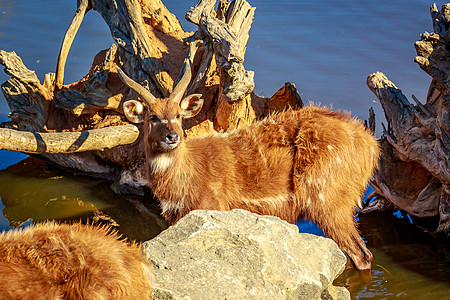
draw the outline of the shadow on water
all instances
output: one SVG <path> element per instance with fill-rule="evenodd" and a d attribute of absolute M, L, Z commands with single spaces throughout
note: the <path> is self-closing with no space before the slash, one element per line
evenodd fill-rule
<path fill-rule="evenodd" d="M 4 206 L 3 211 L 4 218 L 0 219 L 0 231 L 30 223 L 30 219 L 34 223 L 43 222 L 47 220 L 54 220 L 58 222 L 78 222 L 98 224 L 107 224 L 114 227 L 127 238 L 138 241 L 150 240 L 168 226 L 160 216 L 160 212 L 156 202 L 143 206 L 142 197 L 129 195 L 125 196 L 115 194 L 110 187 L 111 183 L 82 176 L 70 175 L 55 169 L 43 161 L 32 158 L 28 158 L 0 171 L 0 197 Z"/>

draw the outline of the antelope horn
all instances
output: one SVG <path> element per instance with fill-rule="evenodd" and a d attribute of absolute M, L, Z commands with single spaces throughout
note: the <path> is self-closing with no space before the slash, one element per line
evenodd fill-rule
<path fill-rule="evenodd" d="M 183 72 L 184 70 L 184 73 L 182 77 L 174 88 L 172 92 L 169 97 L 169 99 L 175 102 L 179 103 L 181 100 L 190 82 L 191 78 L 191 66 L 190 59 L 186 57 L 182 71 Z"/>
<path fill-rule="evenodd" d="M 116 66 L 119 76 L 123 83 L 126 85 L 138 94 L 145 103 L 149 105 L 156 103 L 156 99 L 149 91 L 126 75 L 120 68 Z"/>
<path fill-rule="evenodd" d="M 174 88 L 172 92 L 169 97 L 169 99 L 175 102 L 179 103 L 181 100 L 191 80 L 192 75 L 191 64 L 194 58 L 195 54 L 197 50 L 200 45 L 201 40 L 197 40 L 190 43 L 189 50 L 184 61 L 184 64 L 180 74 L 183 74 L 181 78 Z"/>

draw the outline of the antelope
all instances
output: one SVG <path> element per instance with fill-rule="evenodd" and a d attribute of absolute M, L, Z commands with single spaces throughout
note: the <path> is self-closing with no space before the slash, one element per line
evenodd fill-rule
<path fill-rule="evenodd" d="M 292 223 L 305 216 L 316 223 L 328 237 L 334 240 L 348 255 L 359 270 L 370 269 L 373 256 L 360 236 L 353 219 L 355 210 L 378 162 L 379 148 L 374 136 L 358 121 L 345 114 L 310 105 L 300 110 L 287 109 L 283 112 L 273 114 L 245 128 L 236 129 L 228 133 L 220 133 L 184 140 L 182 125 L 182 119 L 194 117 L 201 110 L 203 103 L 200 94 L 192 94 L 182 98 L 191 78 L 191 69 L 189 61 L 185 60 L 185 73 L 168 98 L 157 99 L 145 88 L 130 78 L 117 67 L 121 80 L 139 96 L 142 101 L 128 100 L 123 105 L 125 115 L 129 121 L 142 124 L 147 166 L 148 185 L 160 202 L 163 217 L 173 224 L 191 210 L 200 209 L 225 211 L 237 208 L 264 215 L 273 215 Z"/>
<path fill-rule="evenodd" d="M 48 223 L 34 225 L 21 230 L 14 230 L 0 234 L 0 299 L 90 299 L 94 300 L 115 299 L 151 299 L 151 289 L 150 285 L 151 273 L 149 263 L 140 249 L 136 244 L 129 245 L 105 227 L 97 227 L 78 224 L 73 225 Z"/>

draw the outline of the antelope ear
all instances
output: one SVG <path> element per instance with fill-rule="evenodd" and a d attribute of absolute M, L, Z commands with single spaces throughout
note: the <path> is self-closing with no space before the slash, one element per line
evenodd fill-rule
<path fill-rule="evenodd" d="M 181 111 L 181 115 L 185 118 L 191 118 L 198 114 L 200 111 L 203 105 L 203 101 L 202 96 L 201 94 L 191 94 L 182 99 L 179 105 L 180 105 Z"/>
<path fill-rule="evenodd" d="M 124 113 L 128 120 L 133 123 L 139 123 L 143 122 L 144 118 L 143 114 L 144 110 L 144 107 L 142 103 L 136 100 L 129 100 L 125 102 L 124 101 L 123 107 Z"/>

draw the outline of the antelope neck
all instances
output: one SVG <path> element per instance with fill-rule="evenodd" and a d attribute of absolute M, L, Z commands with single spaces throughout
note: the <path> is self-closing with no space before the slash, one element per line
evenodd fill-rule
<path fill-rule="evenodd" d="M 187 150 L 184 144 L 184 141 L 180 141 L 177 147 L 172 150 L 167 152 L 159 151 L 157 153 L 153 153 L 148 156 L 149 165 L 151 174 L 156 175 L 164 173 L 169 170 L 176 171 L 175 168 L 177 168 L 181 165 L 183 165 L 182 160 L 183 162 Z"/>

